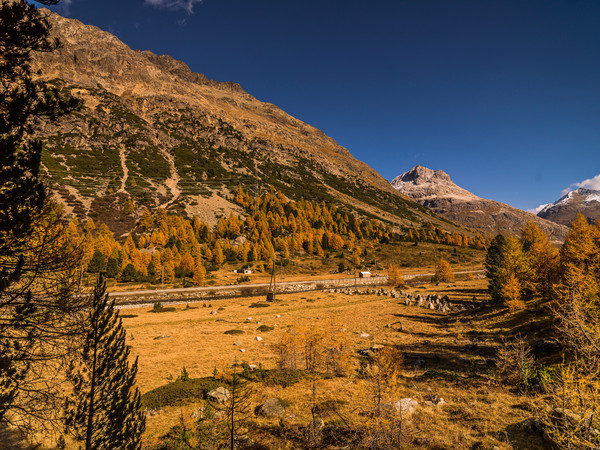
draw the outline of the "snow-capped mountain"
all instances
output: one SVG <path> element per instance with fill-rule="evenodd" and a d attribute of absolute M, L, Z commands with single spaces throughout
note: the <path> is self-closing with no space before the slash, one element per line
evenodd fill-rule
<path fill-rule="evenodd" d="M 568 225 L 572 222 L 576 215 L 580 212 L 591 222 L 600 219 L 600 190 L 595 190 L 581 188 L 569 192 L 558 200 L 545 206 L 538 212 L 538 216 L 551 221 L 561 224 Z"/>
<path fill-rule="evenodd" d="M 391 182 L 392 186 L 408 197 L 429 208 L 448 219 L 465 226 L 491 234 L 518 234 L 525 224 L 532 220 L 536 223 L 555 241 L 562 241 L 566 235 L 567 227 L 541 218 L 533 214 L 496 201 L 481 198 L 453 183 L 448 174 L 440 170 L 433 170 L 419 165 L 395 178 Z"/>

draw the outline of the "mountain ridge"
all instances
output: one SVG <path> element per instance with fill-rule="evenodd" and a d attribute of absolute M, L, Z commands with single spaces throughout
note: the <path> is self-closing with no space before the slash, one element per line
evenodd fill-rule
<path fill-rule="evenodd" d="M 406 172 L 394 178 L 390 183 L 393 187 L 414 200 L 452 221 L 477 230 L 493 234 L 517 234 L 527 222 L 533 221 L 537 224 L 557 242 L 564 240 L 568 227 L 548 221 L 533 214 L 493 200 L 483 199 L 453 183 L 449 175 L 440 170 L 432 170 L 419 165 Z"/>
<path fill-rule="evenodd" d="M 590 222 L 600 219 L 600 190 L 596 190 L 584 188 L 579 188 L 573 191 L 570 191 L 553 203 L 546 204 L 537 214 L 540 217 L 564 225 L 569 225 L 578 213 L 582 213 Z"/>
<path fill-rule="evenodd" d="M 53 33 L 63 44 L 56 52 L 34 55 L 33 69 L 39 71 L 41 78 L 83 99 L 84 109 L 61 119 L 58 123 L 42 122 L 38 136 L 44 141 L 43 165 L 48 176 L 55 184 L 55 195 L 73 214 L 103 218 L 103 209 L 121 213 L 129 197 L 137 206 L 156 207 L 161 206 L 194 215 L 214 224 L 219 217 L 237 208 L 230 200 L 232 187 L 239 184 L 246 188 L 264 190 L 273 186 L 293 198 L 307 198 L 339 202 L 398 226 L 419 226 L 423 221 L 441 222 L 433 213 L 401 195 L 378 173 L 320 130 L 291 116 L 273 104 L 259 101 L 236 83 L 210 80 L 205 75 L 192 72 L 186 64 L 167 55 L 157 55 L 147 50 L 133 50 L 111 34 L 73 19 L 65 18 L 46 10 Z M 445 223 L 446 228 L 456 226 Z"/>

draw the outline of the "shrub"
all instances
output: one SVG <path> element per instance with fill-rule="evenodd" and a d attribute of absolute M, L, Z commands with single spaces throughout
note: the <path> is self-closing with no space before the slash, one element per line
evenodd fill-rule
<path fill-rule="evenodd" d="M 242 330 L 236 329 L 232 329 L 224 332 L 224 334 L 231 335 L 237 335 L 244 334 L 244 331 Z"/>
<path fill-rule="evenodd" d="M 239 277 L 236 279 L 236 283 L 239 284 L 247 282 L 250 282 L 250 277 L 246 275 L 242 275 L 244 276 Z"/>
<path fill-rule="evenodd" d="M 447 370 L 443 370 L 432 369 L 428 370 L 422 375 L 419 378 L 423 380 L 437 380 L 456 381 L 460 381 L 464 379 L 463 376 L 453 371 Z"/>
<path fill-rule="evenodd" d="M 530 352 L 530 348 L 522 337 L 520 337 L 510 342 L 505 341 L 498 352 L 498 360 L 497 365 L 504 380 L 519 387 L 525 391 L 530 389 L 543 390 L 545 385 L 552 381 L 557 375 L 555 370 L 536 364 L 533 357 Z"/>
<path fill-rule="evenodd" d="M 142 395 L 142 405 L 149 409 L 159 409 L 166 406 L 179 406 L 199 401 L 206 398 L 208 392 L 216 387 L 217 385 L 212 377 L 207 377 L 198 379 L 178 380 L 163 386 L 154 389 Z"/>
<path fill-rule="evenodd" d="M 177 380 L 182 381 L 189 381 L 190 379 L 189 374 L 186 369 L 183 365 L 181 373 Z"/>
<path fill-rule="evenodd" d="M 155 302 L 153 306 L 153 309 L 148 312 L 156 313 L 171 312 L 176 311 L 176 307 L 163 307 L 161 303 L 159 302 Z"/>
<path fill-rule="evenodd" d="M 272 331 L 275 328 L 270 326 L 264 325 L 262 325 L 257 328 L 257 331 L 264 332 Z"/>
<path fill-rule="evenodd" d="M 261 381 L 268 385 L 274 386 L 287 387 L 291 386 L 301 381 L 306 375 L 305 371 L 299 370 L 280 370 L 276 369 L 268 370 L 263 369 L 252 372 L 250 378 L 255 381 Z"/>
<path fill-rule="evenodd" d="M 271 305 L 267 303 L 260 303 L 256 302 L 249 305 L 250 308 L 259 308 L 270 307 Z"/>

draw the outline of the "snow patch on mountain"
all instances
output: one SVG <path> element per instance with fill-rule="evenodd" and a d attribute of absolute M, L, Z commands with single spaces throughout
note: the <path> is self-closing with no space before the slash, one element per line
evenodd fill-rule
<path fill-rule="evenodd" d="M 555 202 L 547 205 L 538 212 L 538 216 L 544 218 L 566 225 L 570 224 L 577 214 L 581 213 L 591 222 L 600 219 L 600 190 L 596 190 L 583 188 L 578 188 L 567 193 Z M 590 180 L 586 180 L 587 184 L 594 184 Z"/>
<path fill-rule="evenodd" d="M 540 206 L 528 210 L 526 211 L 537 215 L 537 214 L 542 211 L 547 207 L 553 204 L 549 203 L 545 203 L 547 204 L 538 205 Z"/>
<path fill-rule="evenodd" d="M 592 202 L 600 202 L 600 193 L 596 194 L 588 195 L 584 201 L 585 202 L 587 203 Z"/>

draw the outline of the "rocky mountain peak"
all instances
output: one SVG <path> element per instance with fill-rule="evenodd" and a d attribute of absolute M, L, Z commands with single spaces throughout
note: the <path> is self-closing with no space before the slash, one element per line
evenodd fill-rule
<path fill-rule="evenodd" d="M 452 221 L 491 234 L 518 234 L 528 221 L 532 221 L 536 223 L 556 241 L 562 241 L 566 233 L 566 227 L 542 219 L 528 212 L 491 200 L 483 199 L 477 196 L 453 183 L 448 174 L 441 170 L 432 170 L 417 164 L 417 166 L 395 178 L 391 181 L 392 186 L 405 195 Z"/>
<path fill-rule="evenodd" d="M 433 170 L 418 164 L 417 166 L 393 179 L 391 183 L 393 187 L 409 197 L 422 200 L 430 198 L 451 198 L 463 200 L 477 200 L 480 198 L 453 183 L 448 174 L 441 170 Z"/>
<path fill-rule="evenodd" d="M 415 184 L 420 184 L 434 180 L 452 182 L 448 174 L 441 170 L 433 170 L 428 168 L 421 165 L 417 165 L 407 172 L 406 172 L 399 177 L 400 181 L 407 182 L 412 182 Z"/>

